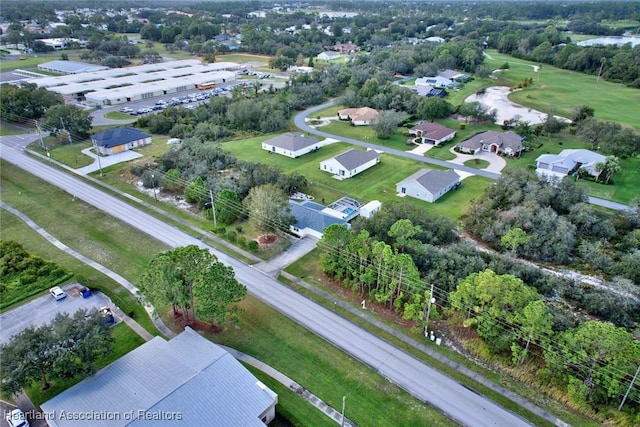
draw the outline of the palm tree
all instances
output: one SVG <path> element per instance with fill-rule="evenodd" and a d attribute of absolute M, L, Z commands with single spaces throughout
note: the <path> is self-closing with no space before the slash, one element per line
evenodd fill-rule
<path fill-rule="evenodd" d="M 609 183 L 610 179 L 613 175 L 621 170 L 619 163 L 619 159 L 614 156 L 607 156 L 605 162 L 602 162 L 595 165 L 595 171 L 598 172 L 598 180 L 604 180 L 605 184 Z"/>

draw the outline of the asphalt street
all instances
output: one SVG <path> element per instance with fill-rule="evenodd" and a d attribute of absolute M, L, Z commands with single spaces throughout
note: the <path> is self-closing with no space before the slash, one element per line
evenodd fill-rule
<path fill-rule="evenodd" d="M 525 426 L 529 423 L 490 400 L 464 387 L 455 381 L 381 339 L 291 290 L 267 275 L 227 255 L 209 247 L 199 240 L 130 205 L 87 184 L 76 178 L 29 157 L 20 150 L 4 145 L 0 151 L 0 157 L 84 201 L 173 247 L 195 244 L 209 249 L 224 263 L 233 268 L 239 281 L 247 286 L 250 293 L 370 367 L 420 400 L 434 406 L 461 424 L 471 426 Z"/>

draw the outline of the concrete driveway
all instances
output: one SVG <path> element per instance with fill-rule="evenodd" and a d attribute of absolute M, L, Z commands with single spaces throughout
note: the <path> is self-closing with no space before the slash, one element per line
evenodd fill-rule
<path fill-rule="evenodd" d="M 93 152 L 94 148 L 90 147 L 82 150 L 82 153 L 94 159 L 94 163 L 76 170 L 79 174 L 85 175 L 100 170 L 100 168 L 105 168 L 112 165 L 133 160 L 142 156 L 142 154 L 129 150 L 119 153 L 107 156 L 101 156 L 98 162 L 98 156 Z"/>
<path fill-rule="evenodd" d="M 68 296 L 62 300 L 56 301 L 51 295 L 47 294 L 20 306 L 3 313 L 0 316 L 0 344 L 4 344 L 10 341 L 11 337 L 19 333 L 29 326 L 33 326 L 37 327 L 50 322 L 59 313 L 67 313 L 71 315 L 80 309 L 84 309 L 88 311 L 109 305 L 109 299 L 101 293 L 93 291 L 91 296 L 87 298 L 82 298 L 78 292 L 79 284 L 73 284 L 63 287 Z"/>

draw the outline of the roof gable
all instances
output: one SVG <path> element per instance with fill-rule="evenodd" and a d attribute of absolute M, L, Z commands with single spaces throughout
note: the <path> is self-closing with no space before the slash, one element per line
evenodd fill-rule
<path fill-rule="evenodd" d="M 422 131 L 422 137 L 435 140 L 439 140 L 456 132 L 456 131 L 449 128 L 438 123 L 432 122 L 424 122 L 410 129 L 412 131 Z"/>
<path fill-rule="evenodd" d="M 436 194 L 452 184 L 459 182 L 460 176 L 455 171 L 451 170 L 442 171 L 429 169 L 422 169 L 403 180 L 397 185 L 409 184 L 407 183 L 415 182 L 432 194 Z"/>
<path fill-rule="evenodd" d="M 115 128 L 93 135 L 92 139 L 96 141 L 97 145 L 109 148 L 126 144 L 133 141 L 150 137 L 151 136 L 137 129 L 129 127 L 124 127 L 122 128 Z"/>

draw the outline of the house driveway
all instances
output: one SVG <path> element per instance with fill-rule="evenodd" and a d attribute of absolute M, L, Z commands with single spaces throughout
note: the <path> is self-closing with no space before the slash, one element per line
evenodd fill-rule
<path fill-rule="evenodd" d="M 87 298 L 82 298 L 79 293 L 78 288 L 78 283 L 64 286 L 63 290 L 67 293 L 67 297 L 61 300 L 57 301 L 48 293 L 27 303 L 0 314 L 0 344 L 5 344 L 9 342 L 11 337 L 19 333 L 30 326 L 38 327 L 43 325 L 52 321 L 57 314 L 62 313 L 67 313 L 72 315 L 80 309 L 90 310 L 99 308 L 110 305 L 110 300 L 103 294 L 99 292 L 94 292 Z"/>
<path fill-rule="evenodd" d="M 98 162 L 98 156 L 93 151 L 93 146 L 82 150 L 82 153 L 94 159 L 93 164 L 76 169 L 76 172 L 82 175 L 86 175 L 93 172 L 100 170 L 100 167 L 105 168 L 112 165 L 133 160 L 142 156 L 143 155 L 130 150 L 128 150 L 120 153 L 107 156 L 101 156 Z"/>
<path fill-rule="evenodd" d="M 319 240 L 311 236 L 307 236 L 296 241 L 287 249 L 271 259 L 254 265 L 255 268 L 271 276 L 277 278 L 282 270 L 313 250 L 316 246 Z"/>
<path fill-rule="evenodd" d="M 457 157 L 449 162 L 463 165 L 466 161 L 476 159 L 484 160 L 490 162 L 488 167 L 481 169 L 496 173 L 500 173 L 502 169 L 506 166 L 506 160 L 502 157 L 496 154 L 482 151 L 475 155 L 463 154 L 456 152 L 453 147 L 448 150 Z M 461 179 L 474 175 L 473 174 L 456 170 L 456 173 L 461 176 Z"/>

